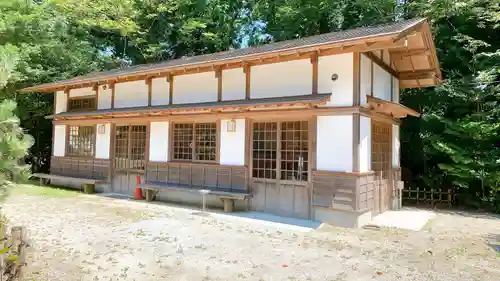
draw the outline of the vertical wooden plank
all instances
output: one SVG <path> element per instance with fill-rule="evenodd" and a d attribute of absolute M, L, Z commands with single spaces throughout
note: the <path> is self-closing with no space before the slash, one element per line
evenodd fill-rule
<path fill-rule="evenodd" d="M 282 179 L 281 178 L 281 162 L 280 164 L 281 158 L 281 123 L 279 120 L 277 123 L 277 138 L 276 165 L 276 179 L 278 180 Z M 279 191 L 279 181 L 276 184 Z"/>
<path fill-rule="evenodd" d="M 64 91 L 64 92 L 66 96 L 66 109 L 62 112 L 67 111 L 65 112 L 69 111 L 69 107 L 70 95 L 70 91 L 67 87 Z"/>
<path fill-rule="evenodd" d="M 245 96 L 245 97 L 248 101 L 250 98 L 251 88 L 250 90 L 251 82 L 251 68 L 250 64 L 247 63 L 243 66 L 243 70 L 246 75 L 246 77 Z"/>
<path fill-rule="evenodd" d="M 221 141 L 221 124 L 222 120 L 217 120 L 216 125 L 216 163 L 219 164 L 220 164 L 220 151 L 221 145 L 220 147 Z M 194 157 L 193 159 L 195 159 Z"/>
<path fill-rule="evenodd" d="M 54 92 L 54 96 L 53 107 L 53 113 L 56 114 L 57 114 L 56 110 L 57 106 L 57 92 L 58 91 Z"/>
<path fill-rule="evenodd" d="M 111 109 L 114 109 L 115 107 L 115 83 L 111 83 L 110 85 L 109 83 L 109 87 L 110 87 L 112 91 L 111 102 Z"/>
<path fill-rule="evenodd" d="M 353 116 L 353 122 L 352 133 L 353 131 L 352 140 L 352 165 L 353 163 L 352 170 L 354 172 L 359 172 L 359 156 L 360 134 L 360 114 L 358 113 L 354 113 Z"/>
<path fill-rule="evenodd" d="M 169 126 L 168 131 L 169 129 L 168 138 L 168 149 L 167 162 L 172 161 L 173 159 L 173 138 L 174 140 L 173 131 L 174 131 L 173 129 L 174 125 L 173 122 L 169 121 Z"/>
<path fill-rule="evenodd" d="M 253 174 L 253 120 L 249 119 L 248 120 L 248 131 L 247 129 L 248 135 L 248 142 L 247 147 L 248 145 L 247 158 L 248 165 L 247 178 L 247 189 L 249 192 L 253 192 L 253 186 L 252 182 Z"/>
<path fill-rule="evenodd" d="M 98 106 L 99 100 L 99 86 L 97 83 L 93 85 L 93 89 L 96 93 L 96 99 L 95 106 L 96 104 L 95 109 L 96 110 L 100 107 Z"/>
<path fill-rule="evenodd" d="M 354 67 L 353 74 L 353 106 L 359 106 L 360 104 L 360 75 L 360 67 L 361 53 L 359 52 L 354 52 L 353 55 L 353 69 Z"/>
<path fill-rule="evenodd" d="M 131 167 L 131 163 L 132 145 L 132 127 L 130 124 L 128 127 L 128 134 L 127 151 L 127 159 L 126 166 L 123 168 L 127 168 L 127 169 Z"/>
<path fill-rule="evenodd" d="M 151 106 L 152 104 L 152 78 L 150 77 L 146 79 L 146 83 L 148 86 L 148 106 Z"/>
<path fill-rule="evenodd" d="M 167 76 L 167 80 L 169 83 L 169 105 L 171 105 L 173 104 L 173 100 L 174 82 L 174 76 L 170 73 L 169 72 Z"/>
<path fill-rule="evenodd" d="M 313 117 L 309 122 L 309 133 L 308 131 L 309 137 L 309 161 L 308 181 L 312 183 L 312 173 L 316 168 L 317 146 L 316 142 L 317 134 L 317 116 L 313 116 Z"/>
<path fill-rule="evenodd" d="M 312 95 L 316 95 L 318 92 L 318 55 L 316 52 L 315 54 L 311 56 L 312 72 Z"/>
<path fill-rule="evenodd" d="M 374 88 L 374 64 L 373 60 L 372 60 L 368 56 L 366 57 L 370 59 L 371 74 L 370 89 L 370 95 L 373 96 L 374 96 L 374 92 L 373 94 Z"/>
<path fill-rule="evenodd" d="M 108 182 L 110 183 L 110 187 L 112 191 L 114 170 L 115 166 L 115 148 L 116 130 L 116 126 L 113 122 L 110 125 L 110 139 L 109 150 L 110 148 L 109 155 L 108 178 Z"/>
<path fill-rule="evenodd" d="M 68 156 L 69 148 L 69 133 L 70 133 L 69 131 L 70 127 L 69 125 L 65 125 L 66 130 L 65 133 L 65 141 L 64 139 L 65 146 L 65 155 L 63 156 Z"/>
<path fill-rule="evenodd" d="M 151 131 L 150 130 L 151 123 L 149 120 L 146 125 L 146 142 L 145 159 L 145 167 L 146 177 L 147 175 L 147 171 L 146 167 L 149 165 L 150 157 L 150 135 Z"/>
<path fill-rule="evenodd" d="M 92 153 L 92 158 L 95 159 L 96 157 L 96 148 L 97 150 L 96 142 L 96 138 L 98 131 L 98 124 L 97 124 L 95 125 L 94 126 L 94 133 L 92 137 L 92 142 L 94 149 L 94 151 Z"/>
<path fill-rule="evenodd" d="M 217 85 L 218 101 L 221 102 L 222 100 L 222 70 L 221 68 L 217 68 L 215 72 L 215 76 L 217 79 Z"/>

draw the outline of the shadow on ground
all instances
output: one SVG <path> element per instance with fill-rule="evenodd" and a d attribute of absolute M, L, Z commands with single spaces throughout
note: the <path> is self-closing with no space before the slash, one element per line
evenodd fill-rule
<path fill-rule="evenodd" d="M 490 247 L 499 255 L 500 255 L 500 234 L 491 234 L 486 237 L 486 245 Z"/>

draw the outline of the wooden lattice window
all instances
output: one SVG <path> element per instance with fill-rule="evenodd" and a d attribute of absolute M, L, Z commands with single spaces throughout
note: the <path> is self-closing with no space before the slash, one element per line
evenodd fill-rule
<path fill-rule="evenodd" d="M 293 122 L 281 122 L 281 154 L 281 179 L 288 180 L 308 181 L 308 122 L 306 121 L 295 121 Z"/>
<path fill-rule="evenodd" d="M 115 165 L 116 169 L 127 169 L 142 170 L 145 168 L 146 150 L 146 141 L 147 133 L 145 125 L 133 125 L 129 126 L 116 126 L 115 149 Z"/>
<path fill-rule="evenodd" d="M 217 149 L 217 127 L 216 123 L 195 123 L 179 124 L 175 123 L 173 127 L 173 160 L 198 161 L 207 161 L 209 162 L 216 161 Z"/>
<path fill-rule="evenodd" d="M 80 97 L 76 98 L 70 98 L 68 102 L 69 102 L 68 107 L 68 111 L 78 111 L 95 110 L 96 108 L 96 97 Z"/>
<path fill-rule="evenodd" d="M 253 123 L 253 130 L 253 177 L 258 178 L 273 179 L 277 178 L 276 164 L 277 154 L 277 142 L 278 130 L 276 122 L 262 122 L 258 123 Z"/>
<path fill-rule="evenodd" d="M 374 121 L 372 121 L 372 158 L 371 156 L 372 164 L 372 170 L 378 172 L 382 171 L 383 178 L 387 178 L 389 171 L 391 168 L 392 159 L 391 158 L 392 148 L 391 144 L 392 140 L 391 132 L 392 128 L 390 124 L 386 124 Z"/>
<path fill-rule="evenodd" d="M 93 157 L 95 150 L 95 126 L 69 126 L 68 139 L 67 155 L 74 157 Z"/>
<path fill-rule="evenodd" d="M 253 124 L 253 161 L 252 174 L 254 178 L 307 181 L 308 179 L 308 158 L 309 152 L 308 121 L 287 121 L 285 122 L 261 122 Z M 275 163 L 279 163 L 278 167 Z"/>

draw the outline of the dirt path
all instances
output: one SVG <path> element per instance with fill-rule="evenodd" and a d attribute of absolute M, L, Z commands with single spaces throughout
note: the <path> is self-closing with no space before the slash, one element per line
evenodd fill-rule
<path fill-rule="evenodd" d="M 65 191 L 47 191 L 35 186 L 12 195 L 6 203 L 4 210 L 9 219 L 19 225 L 27 225 L 32 246 L 32 252 L 29 257 L 28 280 L 239 280 L 459 280 L 500 280 L 500 249 L 494 250 L 500 243 L 500 218 L 485 214 L 442 212 L 421 231 L 415 232 L 392 229 L 370 230 L 325 227 L 315 230 L 219 214 L 201 215 L 196 210 L 160 204 L 154 204 L 82 195 Z"/>

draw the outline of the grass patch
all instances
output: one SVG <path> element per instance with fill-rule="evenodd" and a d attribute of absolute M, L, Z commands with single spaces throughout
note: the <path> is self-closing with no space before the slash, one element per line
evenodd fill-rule
<path fill-rule="evenodd" d="M 79 195 L 79 191 L 74 190 L 56 186 L 41 186 L 30 184 L 20 184 L 15 186 L 15 187 L 11 189 L 11 194 L 14 195 L 39 196 L 52 197 L 58 198 L 74 197 Z"/>

